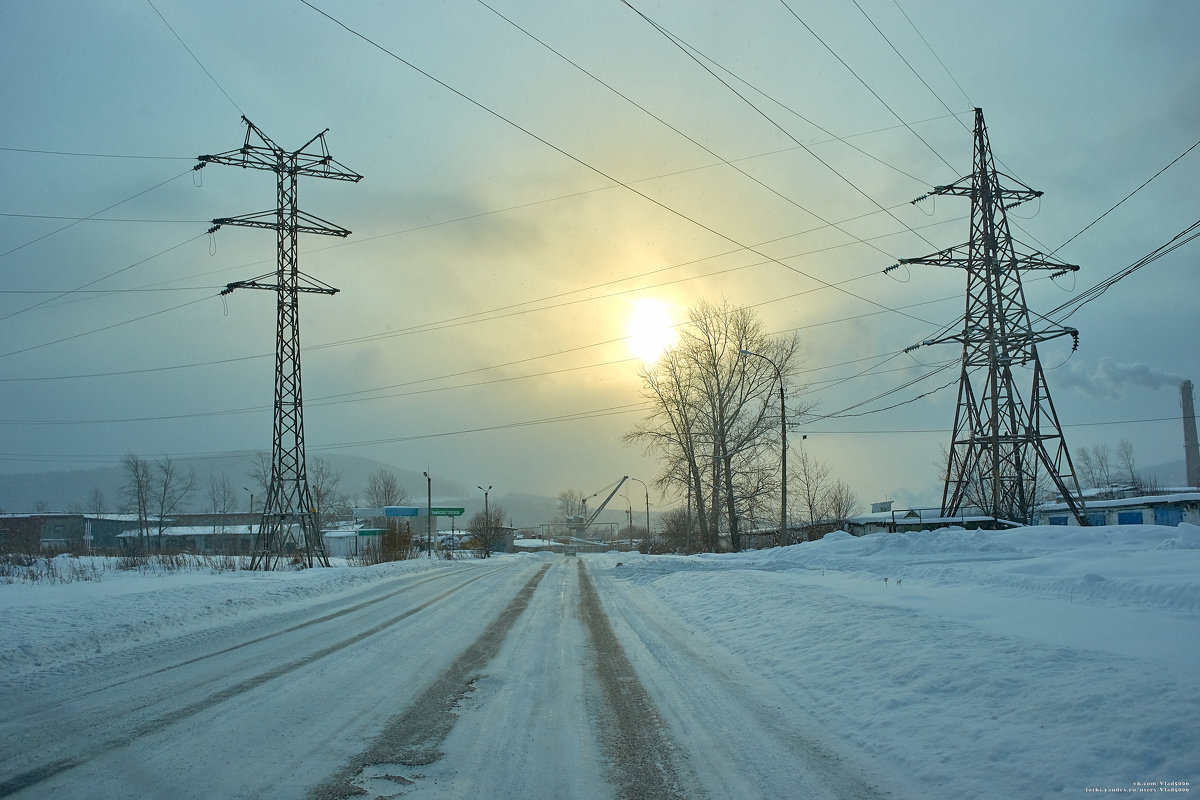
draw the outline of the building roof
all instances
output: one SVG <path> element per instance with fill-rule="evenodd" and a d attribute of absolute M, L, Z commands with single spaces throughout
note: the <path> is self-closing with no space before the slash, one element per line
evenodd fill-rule
<path fill-rule="evenodd" d="M 204 525 L 202 526 L 170 526 L 163 529 L 162 535 L 178 537 L 184 536 L 243 535 L 252 535 L 254 525 Z M 140 538 L 143 533 L 139 530 L 130 530 L 119 533 L 118 538 Z M 148 536 L 158 536 L 159 532 L 156 528 L 148 531 Z"/>
<path fill-rule="evenodd" d="M 1098 500 L 1085 500 L 1086 508 L 1110 508 L 1134 506 L 1144 506 L 1192 502 L 1200 502 L 1200 492 L 1193 491 L 1175 493 L 1127 497 L 1120 499 Z M 1068 506 L 1064 501 L 1039 505 L 1036 510 L 1043 512 L 1067 510 Z"/>

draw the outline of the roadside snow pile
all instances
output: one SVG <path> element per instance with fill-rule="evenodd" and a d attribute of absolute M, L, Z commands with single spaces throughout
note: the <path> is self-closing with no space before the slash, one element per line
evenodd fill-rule
<path fill-rule="evenodd" d="M 99 653 L 108 652 L 253 615 L 272 613 L 286 606 L 313 602 L 388 579 L 458 563 L 416 559 L 372 566 L 271 572 L 144 571 L 115 569 L 113 558 L 59 556 L 56 560 L 67 559 L 85 564 L 93 579 L 62 583 L 45 582 L 0 584 L 0 670 L 10 674 L 36 669 L 45 663 L 60 664 Z"/>
<path fill-rule="evenodd" d="M 780 687 L 839 736 L 918 783 L 928 797 L 1076 797 L 1094 789 L 1139 794 L 1139 782 L 1186 781 L 1200 788 L 1200 684 L 1194 678 L 1200 663 L 1200 527 L 1185 526 L 1035 527 L 993 532 L 950 529 L 853 537 L 839 531 L 811 544 L 736 554 L 654 558 L 623 554 L 620 568 L 606 555 L 612 576 L 641 588 L 679 617 L 679 624 L 741 658 L 753 673 Z"/>
<path fill-rule="evenodd" d="M 1149 606 L 1200 612 L 1200 537 L 1200 528 L 1184 523 L 1177 527 L 1149 526 L 1114 526 L 1087 528 L 1060 526 L 1025 527 L 1006 531 L 983 531 L 954 528 L 855 537 L 840 531 L 828 534 L 819 542 L 737 554 L 666 557 L 638 562 L 635 570 L 643 576 L 667 574 L 682 569 L 692 571 L 731 570 L 835 572 L 865 580 L 896 580 L 942 584 L 984 585 L 1018 592 L 1077 600 L 1083 598 L 1122 607 Z"/>

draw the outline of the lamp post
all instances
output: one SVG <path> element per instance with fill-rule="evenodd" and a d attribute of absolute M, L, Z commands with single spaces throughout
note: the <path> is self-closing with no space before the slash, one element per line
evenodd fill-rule
<path fill-rule="evenodd" d="M 629 478 L 643 485 L 645 493 L 646 532 L 647 539 L 650 537 L 650 516 L 648 487 L 643 481 L 634 477 Z"/>
<path fill-rule="evenodd" d="M 426 470 L 423 474 L 427 479 L 427 553 L 429 558 L 432 559 L 432 525 L 431 502 L 431 477 Z"/>
<path fill-rule="evenodd" d="M 629 551 L 633 552 L 633 540 L 632 517 L 632 503 L 626 495 L 622 494 L 621 497 L 627 501 L 627 520 L 629 535 Z"/>
<path fill-rule="evenodd" d="M 250 499 L 250 509 L 249 513 L 253 516 L 254 508 L 254 496 L 253 492 L 246 487 L 243 487 L 244 491 L 248 492 Z"/>
<path fill-rule="evenodd" d="M 490 532 L 491 526 L 490 513 L 488 503 L 488 496 L 492 487 L 491 485 L 485 489 L 481 485 L 476 487 L 484 492 L 485 500 L 485 526 L 483 547 L 484 551 L 484 558 L 490 557 Z"/>
<path fill-rule="evenodd" d="M 774 368 L 779 384 L 779 391 L 781 422 L 781 441 L 782 445 L 781 460 L 781 519 L 777 543 L 780 547 L 786 543 L 787 529 L 787 428 L 785 406 L 785 392 L 782 374 L 777 364 L 769 358 L 761 354 L 744 349 L 739 351 L 742 356 L 756 356 L 766 361 Z"/>

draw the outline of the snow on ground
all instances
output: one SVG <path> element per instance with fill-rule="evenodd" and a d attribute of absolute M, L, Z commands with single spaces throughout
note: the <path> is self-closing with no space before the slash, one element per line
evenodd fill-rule
<path fill-rule="evenodd" d="M 752 671 L 783 686 L 820 721 L 936 797 L 1074 797 L 1094 792 L 1179 788 L 1145 784 L 1180 781 L 1200 790 L 1200 561 L 1200 527 L 1182 526 L 1032 527 L 1003 532 L 947 530 L 852 537 L 839 531 L 816 543 L 740 554 L 661 558 L 616 553 L 603 556 L 612 571 L 649 592 L 678 615 L 684 625 L 745 660 Z"/>
<path fill-rule="evenodd" d="M 388 578 L 460 563 L 418 559 L 366 567 L 347 567 L 344 560 L 334 560 L 335 568 L 268 572 L 228 571 L 211 568 L 167 570 L 155 565 L 153 557 L 142 569 L 119 569 L 115 558 L 56 556 L 51 572 L 61 578 L 0 583 L 0 671 L 10 675 L 150 642 L 168 635 L 180 635 L 238 617 L 266 614 L 282 606 L 317 601 Z"/>
<path fill-rule="evenodd" d="M 600 582 L 638 597 L 696 640 L 706 642 L 773 686 L 826 729 L 872 759 L 882 774 L 897 776 L 900 797 L 915 785 L 924 797 L 1075 797 L 1101 790 L 1139 794 L 1200 787 L 1200 527 L 1030 527 L 1001 532 L 946 530 L 851 537 L 837 532 L 818 542 L 742 554 L 669 556 L 611 553 L 580 556 Z M 0 667 L 10 680 L 82 659 L 285 606 L 302 606 L 409 574 L 448 566 L 422 559 L 394 564 L 270 573 L 226 572 L 139 572 L 97 567 L 99 580 L 0 584 Z M 500 559 L 563 558 L 515 554 Z"/>

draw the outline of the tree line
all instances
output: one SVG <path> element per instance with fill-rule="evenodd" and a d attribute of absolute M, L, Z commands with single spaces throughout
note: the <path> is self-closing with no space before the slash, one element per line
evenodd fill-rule
<path fill-rule="evenodd" d="M 135 515 L 141 544 L 161 547 L 161 538 L 173 517 L 191 509 L 201 487 L 194 468 L 184 471 L 170 455 L 164 455 L 154 461 L 130 452 L 121 460 L 124 477 L 118 512 Z M 248 498 L 254 513 L 254 497 L 265 499 L 271 476 L 271 462 L 268 453 L 258 452 L 246 477 L 250 485 L 239 488 L 226 472 L 212 474 L 204 491 L 202 511 L 218 517 L 236 512 Z M 316 457 L 307 463 L 310 492 L 319 526 L 324 527 L 351 514 L 360 497 L 342 490 L 343 474 L 324 459 Z M 369 508 L 406 504 L 409 496 L 396 474 L 385 467 L 370 474 L 360 496 Z M 87 511 L 96 514 L 107 512 L 103 491 L 97 488 L 89 496 Z"/>

